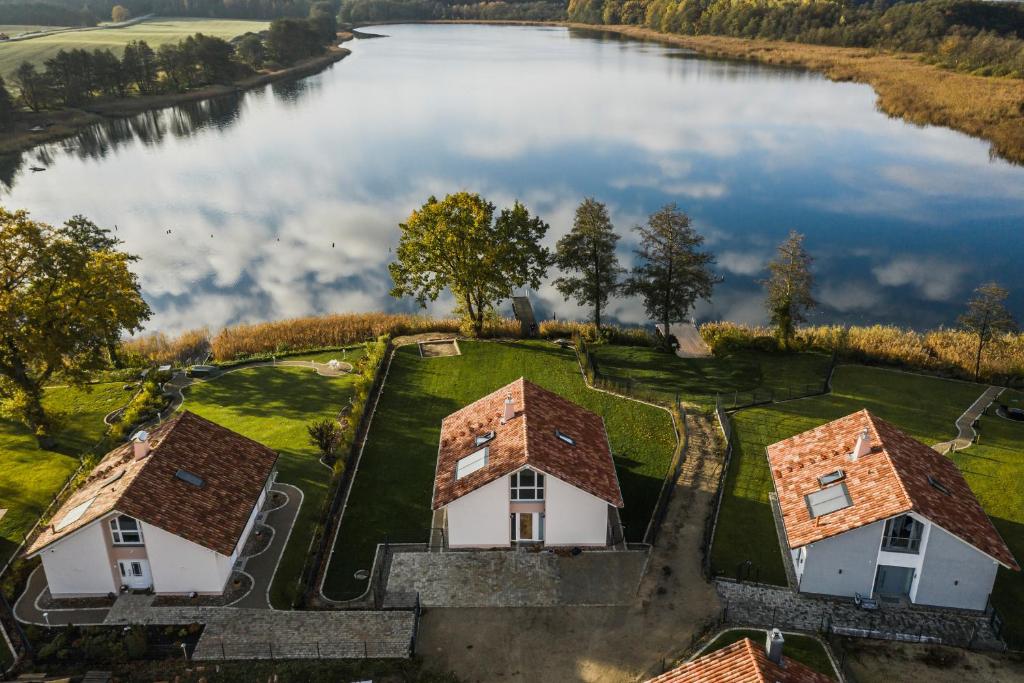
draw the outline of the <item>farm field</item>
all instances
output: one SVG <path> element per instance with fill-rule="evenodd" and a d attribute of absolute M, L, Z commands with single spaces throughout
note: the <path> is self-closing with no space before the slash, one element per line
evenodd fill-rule
<path fill-rule="evenodd" d="M 755 390 L 762 401 L 770 395 L 797 396 L 820 391 L 827 377 L 831 360 L 827 355 L 811 353 L 790 354 L 746 351 L 705 358 L 683 358 L 651 347 L 600 344 L 590 346 L 589 350 L 601 374 L 635 383 L 636 388 L 664 395 L 668 401 L 677 394 L 683 400 L 702 405 L 714 405 L 716 395 L 721 395 L 724 404 L 749 402 Z"/>
<path fill-rule="evenodd" d="M 354 572 L 371 566 L 376 545 L 387 538 L 394 542 L 426 542 L 431 522 L 431 498 L 441 420 L 456 410 L 522 376 L 605 417 L 625 504 L 621 513 L 627 539 L 639 540 L 645 532 L 676 444 L 670 415 L 662 409 L 626 400 L 586 388 L 574 352 L 546 342 L 482 342 L 460 341 L 462 356 L 421 359 L 416 346 L 404 346 L 396 351 L 352 488 L 323 590 L 330 599 L 356 598 L 366 587 L 366 582 L 353 579 Z"/>
<path fill-rule="evenodd" d="M 264 21 L 187 18 L 154 18 L 137 24 L 121 28 L 100 28 L 95 30 L 71 31 L 10 43 L 0 43 L 0 74 L 7 80 L 23 61 L 29 61 L 39 66 L 60 50 L 83 49 L 91 51 L 97 49 L 110 49 L 119 57 L 123 51 L 124 45 L 133 40 L 145 40 L 154 50 L 164 43 L 175 43 L 198 32 L 228 40 L 250 31 L 257 32 L 266 29 L 269 23 Z"/>
<path fill-rule="evenodd" d="M 930 445 L 955 436 L 954 420 L 984 391 L 986 386 L 861 366 L 839 366 L 833 378 L 833 392 L 829 395 L 737 411 L 732 416 L 735 440 L 712 550 L 712 573 L 734 576 L 738 565 L 749 560 L 760 581 L 782 585 L 786 583 L 783 565 L 768 496 L 773 487 L 765 453 L 767 445 L 864 408 L 891 422 L 915 438 Z"/>
<path fill-rule="evenodd" d="M 319 452 L 309 441 L 306 426 L 317 419 L 336 416 L 353 394 L 353 375 L 330 378 L 319 375 L 310 368 L 265 366 L 237 369 L 207 382 L 195 384 L 186 391 L 184 408 L 266 445 L 280 453 L 278 481 L 296 486 L 303 491 L 303 504 L 271 589 L 271 603 L 277 608 L 289 608 L 296 595 L 296 583 L 304 565 L 308 549 L 330 482 L 330 470 L 319 462 Z M 289 357 L 288 360 L 326 360 L 342 357 L 339 351 Z M 361 348 L 347 350 L 346 360 L 355 364 L 364 355 Z"/>
<path fill-rule="evenodd" d="M 128 402 L 131 394 L 123 389 L 122 381 L 90 385 L 86 388 L 58 387 L 48 389 L 44 397 L 44 406 L 51 416 L 57 417 L 58 426 L 54 434 L 57 442 L 54 450 L 41 450 L 33 434 L 21 423 L 8 419 L 0 419 L 0 507 L 8 510 L 0 521 L 0 565 L 4 564 L 68 478 L 78 466 L 80 456 L 95 446 L 105 434 L 104 415 Z"/>

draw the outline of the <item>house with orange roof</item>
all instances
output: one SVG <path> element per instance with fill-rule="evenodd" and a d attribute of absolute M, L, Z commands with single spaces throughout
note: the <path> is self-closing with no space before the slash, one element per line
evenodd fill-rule
<path fill-rule="evenodd" d="M 764 646 L 759 645 L 749 638 L 745 638 L 721 649 L 697 658 L 650 680 L 646 683 L 830 683 L 835 680 L 783 654 L 784 637 L 776 628 L 767 634 Z"/>
<path fill-rule="evenodd" d="M 109 452 L 24 551 L 28 557 L 40 556 L 51 595 L 56 598 L 102 596 L 123 591 L 151 589 L 157 594 L 196 594 L 215 595 L 223 592 L 273 482 L 278 458 L 276 451 L 185 410 L 150 432 L 138 432 L 131 441 Z"/>
<path fill-rule="evenodd" d="M 442 421 L 432 507 L 442 515 L 447 545 L 454 548 L 506 548 L 523 544 L 583 547 L 608 545 L 610 522 L 623 502 L 603 418 L 522 378 L 449 415 Z"/>
<path fill-rule="evenodd" d="M 777 500 L 776 518 L 801 592 L 853 597 L 857 594 L 907 600 L 916 604 L 978 610 L 985 609 L 999 567 L 1020 571 L 1018 563 L 952 460 L 914 439 L 865 409 L 766 447 Z"/>

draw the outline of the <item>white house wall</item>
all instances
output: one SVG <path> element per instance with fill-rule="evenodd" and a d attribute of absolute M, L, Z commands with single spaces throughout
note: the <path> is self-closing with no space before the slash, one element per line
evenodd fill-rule
<path fill-rule="evenodd" d="M 231 558 L 172 534 L 152 525 L 142 522 L 143 533 L 153 579 L 154 591 L 160 593 L 221 593 L 230 577 L 232 564 Z"/>
<path fill-rule="evenodd" d="M 870 595 L 873 589 L 880 540 L 884 527 L 884 521 L 880 521 L 807 545 L 799 587 L 801 592 L 805 592 L 853 597 L 855 593 Z"/>
<path fill-rule="evenodd" d="M 991 558 L 933 524 L 916 591 L 915 602 L 919 604 L 981 610 L 985 608 L 992 589 L 999 565 Z"/>
<path fill-rule="evenodd" d="M 450 547 L 506 547 L 510 545 L 510 520 L 509 477 L 500 478 L 447 504 L 448 543 Z"/>
<path fill-rule="evenodd" d="M 550 545 L 596 545 L 603 546 L 607 544 L 608 503 L 552 476 L 545 476 L 546 515 L 545 520 L 545 544 Z"/>
<path fill-rule="evenodd" d="M 46 548 L 40 553 L 49 588 L 54 597 L 67 597 L 104 595 L 118 591 L 119 587 L 115 586 L 107 549 L 103 536 L 104 530 L 100 523 L 94 522 Z"/>

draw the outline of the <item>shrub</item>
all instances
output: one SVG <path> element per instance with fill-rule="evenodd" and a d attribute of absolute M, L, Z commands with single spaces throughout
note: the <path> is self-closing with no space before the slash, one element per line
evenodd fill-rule
<path fill-rule="evenodd" d="M 124 638 L 124 645 L 128 659 L 140 659 L 144 657 L 148 649 L 148 642 L 145 629 L 137 626 L 131 628 Z"/>

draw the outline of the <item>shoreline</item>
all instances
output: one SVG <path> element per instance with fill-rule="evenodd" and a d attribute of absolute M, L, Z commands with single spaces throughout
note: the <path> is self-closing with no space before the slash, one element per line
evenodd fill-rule
<path fill-rule="evenodd" d="M 109 120 L 129 117 L 145 112 L 230 94 L 244 92 L 273 82 L 312 75 L 345 58 L 352 52 L 347 48 L 336 46 L 330 48 L 322 55 L 305 60 L 287 68 L 265 73 L 258 73 L 230 84 L 208 86 L 186 92 L 132 97 L 96 102 L 85 107 L 20 113 L 13 131 L 0 136 L 0 155 L 9 155 L 28 151 L 37 146 L 68 138 L 97 123 Z M 43 132 L 33 132 L 28 129 L 38 125 L 48 125 Z M 349 37 L 339 35 L 339 41 L 347 41 Z"/>
<path fill-rule="evenodd" d="M 939 67 L 922 61 L 919 54 L 887 52 L 872 48 L 837 47 L 803 43 L 737 38 L 711 35 L 695 36 L 662 33 L 645 27 L 629 25 L 596 25 L 565 21 L 431 20 L 427 21 L 396 21 L 360 23 L 356 26 L 381 26 L 391 24 L 465 24 L 527 26 L 557 26 L 586 31 L 610 33 L 641 41 L 652 41 L 681 47 L 712 58 L 741 60 L 779 66 L 804 68 L 821 74 L 835 82 L 851 82 L 869 85 L 875 92 L 877 109 L 888 116 L 918 126 L 932 125 L 947 128 L 990 143 L 990 155 L 1017 165 L 1024 164 L 1024 79 L 976 76 Z"/>

